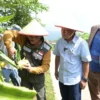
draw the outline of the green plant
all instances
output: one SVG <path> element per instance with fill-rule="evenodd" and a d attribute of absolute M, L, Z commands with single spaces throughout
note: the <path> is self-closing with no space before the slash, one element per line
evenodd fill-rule
<path fill-rule="evenodd" d="M 49 10 L 48 9 L 48 5 L 47 7 L 46 5 L 39 2 L 39 0 L 0 0 L 0 16 L 8 16 L 14 14 L 15 16 L 8 22 L 6 23 L 10 24 L 8 26 L 12 25 L 13 24 L 17 24 L 21 26 L 22 27 L 23 27 L 28 24 L 31 20 L 35 18 L 35 19 L 39 19 L 39 17 L 37 15 L 42 12 L 45 11 Z"/>
<path fill-rule="evenodd" d="M 87 41 L 89 37 L 89 34 L 87 33 L 82 33 L 84 34 L 81 33 L 77 35 L 79 36 L 86 40 Z"/>
<path fill-rule="evenodd" d="M 53 87 L 51 78 L 50 73 L 48 70 L 45 74 L 45 80 L 46 90 L 46 94 L 47 100 L 55 100 L 54 89 Z"/>
<path fill-rule="evenodd" d="M 27 89 L 29 88 L 22 87 L 18 87 L 11 84 L 10 83 L 0 82 L 0 92 L 1 90 L 0 95 L 0 99 L 3 100 L 33 100 L 33 98 L 36 94 L 36 91 L 32 90 Z"/>

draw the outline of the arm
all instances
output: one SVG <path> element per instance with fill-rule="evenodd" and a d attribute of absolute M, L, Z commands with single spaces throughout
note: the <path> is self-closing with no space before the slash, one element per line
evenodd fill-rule
<path fill-rule="evenodd" d="M 83 90 L 85 87 L 86 87 L 88 75 L 89 73 L 89 62 L 91 61 L 91 57 L 88 45 L 86 41 L 83 41 L 81 44 L 81 54 L 82 68 L 82 76 L 81 85 L 80 85 Z"/>
<path fill-rule="evenodd" d="M 22 35 L 18 34 L 18 31 L 14 30 L 6 30 L 4 33 L 3 39 L 5 44 L 7 48 L 11 48 L 12 46 L 12 41 L 16 42 L 17 43 L 22 46 L 23 45 L 26 38 L 24 35 Z"/>
<path fill-rule="evenodd" d="M 83 78 L 88 78 L 89 70 L 89 62 L 83 62 Z"/>
<path fill-rule="evenodd" d="M 14 55 L 16 51 L 14 47 L 12 45 L 12 41 L 16 42 L 17 43 L 22 46 L 24 44 L 25 38 L 24 36 L 18 34 L 18 31 L 14 30 L 6 30 L 4 33 L 3 39 L 4 41 L 5 46 L 6 45 L 8 52 L 9 56 L 10 56 Z"/>
<path fill-rule="evenodd" d="M 23 68 L 27 70 L 31 73 L 36 74 L 40 74 L 45 72 L 49 69 L 50 65 L 51 57 L 51 50 L 50 50 L 44 55 L 43 59 L 42 64 L 41 66 L 33 67 L 32 66 L 28 67 L 25 67 Z"/>
<path fill-rule="evenodd" d="M 80 87 L 81 85 L 81 89 L 84 89 L 86 86 L 88 77 L 89 71 L 89 62 L 82 62 L 83 72 L 81 83 Z M 85 79 L 86 79 L 86 80 L 85 81 Z"/>
<path fill-rule="evenodd" d="M 58 70 L 59 66 L 60 58 L 61 57 L 57 56 L 55 58 L 55 76 L 58 81 L 58 76 L 59 78 L 58 74 Z"/>

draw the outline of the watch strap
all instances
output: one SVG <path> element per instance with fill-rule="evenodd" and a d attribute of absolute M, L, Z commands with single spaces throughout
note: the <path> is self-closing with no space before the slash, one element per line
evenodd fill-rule
<path fill-rule="evenodd" d="M 84 78 L 83 76 L 82 80 L 85 82 L 88 82 L 88 78 Z"/>

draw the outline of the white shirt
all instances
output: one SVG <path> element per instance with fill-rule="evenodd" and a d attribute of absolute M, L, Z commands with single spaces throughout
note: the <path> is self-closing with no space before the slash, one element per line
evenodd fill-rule
<path fill-rule="evenodd" d="M 58 40 L 53 53 L 58 56 L 60 56 L 60 61 L 59 76 L 59 81 L 66 85 L 74 85 L 78 83 L 79 82 L 80 82 L 82 75 L 82 61 L 86 62 L 90 62 L 91 60 L 91 58 L 87 42 L 81 38 L 75 35 L 73 39 L 73 40 L 68 43 L 62 38 Z"/>

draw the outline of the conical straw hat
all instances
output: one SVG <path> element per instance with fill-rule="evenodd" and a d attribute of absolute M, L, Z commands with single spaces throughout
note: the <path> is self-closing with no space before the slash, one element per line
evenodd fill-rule
<path fill-rule="evenodd" d="M 61 18 L 56 22 L 55 26 L 61 28 L 65 28 L 73 30 L 80 32 L 84 32 L 84 30 L 82 30 L 76 20 L 72 17 L 68 18 L 69 17 L 63 17 Z"/>
<path fill-rule="evenodd" d="M 44 36 L 48 35 L 48 33 L 40 24 L 40 23 L 35 20 L 32 20 L 29 24 L 24 27 L 20 32 L 19 30 L 19 34 L 26 35 L 39 36 Z"/>

